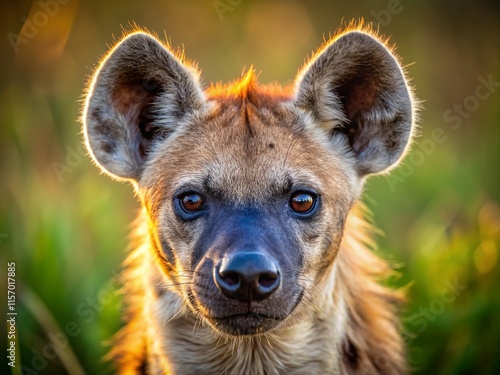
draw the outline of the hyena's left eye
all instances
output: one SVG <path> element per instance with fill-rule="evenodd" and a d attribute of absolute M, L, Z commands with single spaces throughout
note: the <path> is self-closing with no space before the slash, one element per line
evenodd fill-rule
<path fill-rule="evenodd" d="M 175 212 L 179 218 L 185 221 L 193 220 L 199 217 L 207 208 L 206 203 L 204 199 L 200 194 L 193 192 L 188 192 L 181 194 L 174 199 L 174 208 Z"/>
<path fill-rule="evenodd" d="M 317 205 L 317 195 L 311 192 L 303 191 L 299 191 L 293 193 L 290 198 L 289 203 L 289 207 L 295 212 L 301 214 L 309 214 L 314 212 Z"/>

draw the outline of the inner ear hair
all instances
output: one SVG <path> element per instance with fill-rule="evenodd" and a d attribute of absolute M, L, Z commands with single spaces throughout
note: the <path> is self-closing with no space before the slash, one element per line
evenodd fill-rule
<path fill-rule="evenodd" d="M 154 79 L 142 78 L 136 79 L 122 82 L 116 86 L 112 93 L 112 101 L 117 111 L 125 116 L 132 125 L 130 130 L 134 139 L 138 141 L 137 148 L 138 155 L 141 159 L 145 158 L 150 148 L 152 141 L 166 135 L 165 129 L 154 122 L 158 120 L 158 115 L 155 111 L 156 102 L 163 91 L 159 82 Z"/>
<path fill-rule="evenodd" d="M 351 31 L 330 40 L 304 68 L 297 78 L 295 103 L 301 108 L 313 114 L 319 126 L 334 134 L 343 134 L 347 139 L 352 152 L 355 157 L 359 175 L 363 175 L 380 172 L 395 164 L 401 156 L 409 140 L 413 119 L 413 108 L 411 92 L 407 84 L 402 70 L 396 58 L 383 42 L 370 33 L 359 31 Z"/>
<path fill-rule="evenodd" d="M 107 55 L 94 75 L 88 94 L 83 115 L 84 131 L 89 149 L 96 163 L 111 177 L 136 180 L 140 179 L 145 162 L 156 140 L 167 136 L 176 130 L 189 114 L 201 109 L 206 101 L 198 80 L 199 74 L 194 67 L 186 63 L 182 56 L 177 56 L 153 36 L 143 32 L 136 32 L 125 37 Z"/>

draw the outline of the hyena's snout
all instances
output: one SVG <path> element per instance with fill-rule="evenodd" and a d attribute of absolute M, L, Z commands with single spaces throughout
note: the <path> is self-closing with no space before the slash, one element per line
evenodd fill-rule
<path fill-rule="evenodd" d="M 189 298 L 193 306 L 213 328 L 224 333 L 234 335 L 252 335 L 268 331 L 276 327 L 290 316 L 302 298 L 302 289 L 299 283 L 302 258 L 291 233 L 287 233 L 275 218 L 258 213 L 252 214 L 248 209 L 224 215 L 225 220 L 216 219 L 212 222 L 207 222 L 207 230 L 194 262 L 193 282 Z"/>
<path fill-rule="evenodd" d="M 276 260 L 264 252 L 260 251 L 248 251 L 242 250 L 223 257 L 219 264 L 214 267 L 214 281 L 219 290 L 227 297 L 244 302 L 248 302 L 264 300 L 275 292 L 279 288 L 281 276 L 279 266 Z"/>

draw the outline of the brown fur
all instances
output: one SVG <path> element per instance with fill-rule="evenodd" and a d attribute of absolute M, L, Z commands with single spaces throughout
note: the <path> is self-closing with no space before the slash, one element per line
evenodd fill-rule
<path fill-rule="evenodd" d="M 401 374 L 406 372 L 406 361 L 395 310 L 402 300 L 402 295 L 380 284 L 391 272 L 391 267 L 373 253 L 369 226 L 363 218 L 363 207 L 359 201 L 365 176 L 394 166 L 407 146 L 414 118 L 411 93 L 393 53 L 370 31 L 358 30 L 333 37 L 300 72 L 294 87 L 260 86 L 251 68 L 245 76 L 229 85 L 219 85 L 203 90 L 199 87 L 197 71 L 146 34 L 133 34 L 116 46 L 104 60 L 89 89 L 84 116 L 87 143 L 94 159 L 111 176 L 132 181 L 144 207 L 136 223 L 135 249 L 127 260 L 123 280 L 127 308 L 125 316 L 126 325 L 118 335 L 110 355 L 121 374 Z M 207 219 L 185 223 L 174 215 L 171 202 L 180 186 L 192 186 L 232 207 L 228 215 L 265 210 L 276 199 L 293 191 L 296 184 L 305 184 L 321 192 L 321 207 L 313 222 L 282 218 L 277 228 L 292 237 L 301 257 L 292 272 L 299 272 L 296 282 L 304 296 L 283 297 L 278 293 L 272 302 L 259 302 L 254 309 L 273 309 L 281 317 L 280 303 L 286 314 L 277 325 L 249 335 L 230 335 L 211 317 L 224 303 L 227 310 L 240 308 L 236 302 L 216 296 L 207 303 L 204 299 L 211 291 L 211 276 L 200 265 L 208 258 L 217 259 L 220 243 L 209 243 L 202 260 L 193 260 L 195 249 L 209 237 L 201 237 Z M 213 226 L 224 227 L 226 217 L 221 217 Z M 296 307 L 287 305 L 289 298 L 298 298 Z"/>

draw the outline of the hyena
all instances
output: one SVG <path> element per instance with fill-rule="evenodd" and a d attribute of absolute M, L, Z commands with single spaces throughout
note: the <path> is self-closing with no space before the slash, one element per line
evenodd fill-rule
<path fill-rule="evenodd" d="M 83 114 L 85 140 L 94 162 L 115 179 L 131 181 L 142 204 L 135 231 L 136 246 L 126 262 L 123 280 L 126 304 L 125 327 L 118 333 L 110 354 L 121 374 L 401 374 L 408 370 L 396 312 L 403 296 L 380 283 L 392 268 L 372 252 L 372 242 L 360 198 L 365 177 L 386 171 L 398 163 L 410 141 L 415 114 L 412 93 L 402 69 L 390 46 L 372 31 L 356 27 L 333 36 L 305 64 L 290 87 L 258 85 L 253 68 L 232 84 L 202 86 L 198 69 L 180 53 L 147 32 L 135 30 L 116 44 L 101 62 L 89 86 Z"/>

